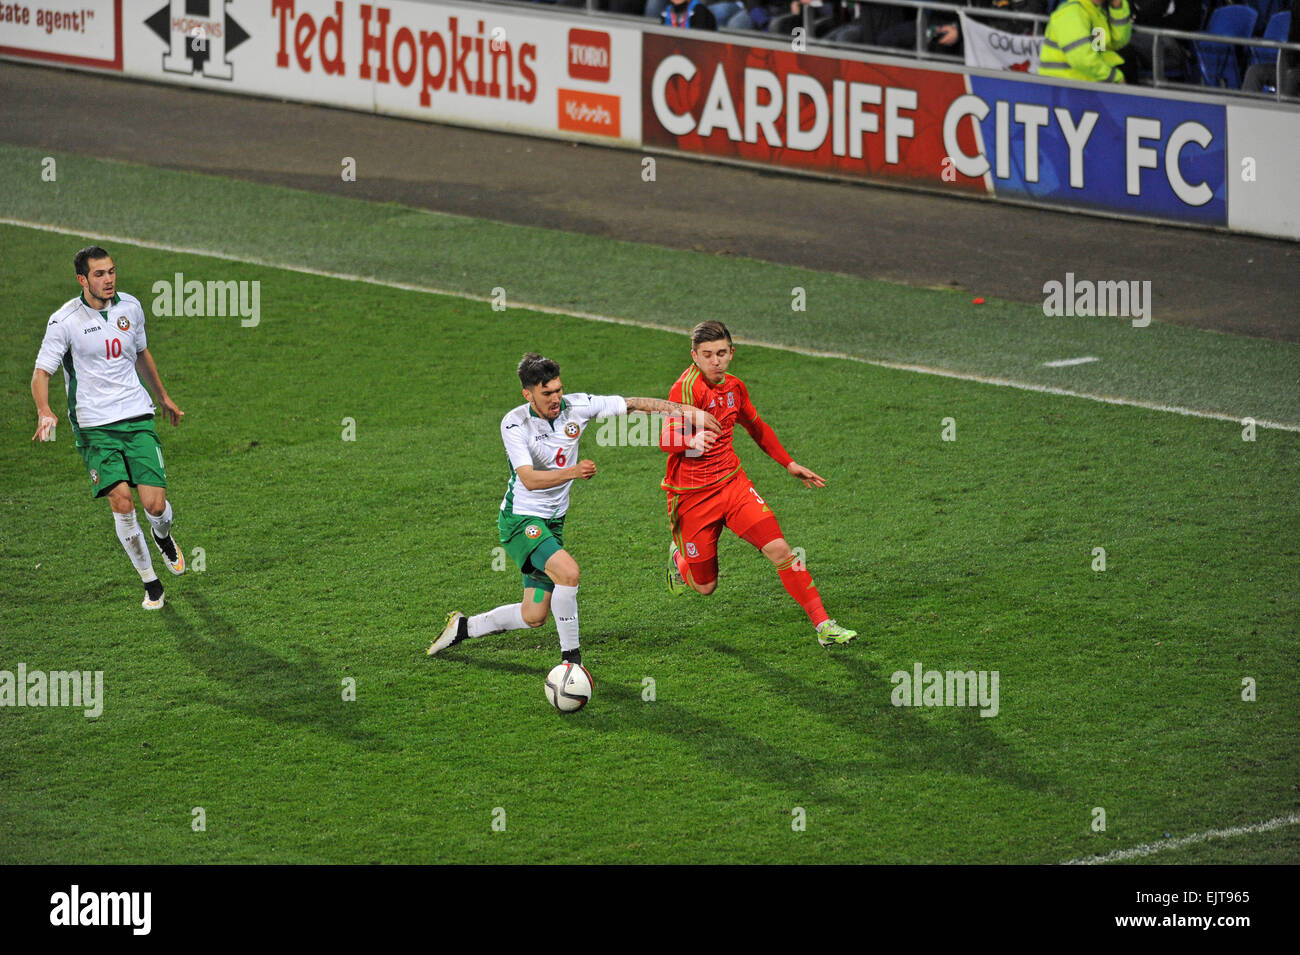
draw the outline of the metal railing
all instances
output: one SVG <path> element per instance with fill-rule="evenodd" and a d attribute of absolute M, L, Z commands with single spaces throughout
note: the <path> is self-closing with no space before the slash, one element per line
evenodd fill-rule
<path fill-rule="evenodd" d="M 1277 102 L 1290 106 L 1300 103 L 1300 98 L 1283 96 L 1284 51 L 1293 54 L 1293 68 L 1300 68 L 1300 44 L 1267 40 L 1260 37 L 1235 37 L 1134 25 L 1133 32 L 1153 36 L 1151 87 L 1192 92 L 1212 92 L 1226 96 Z M 1266 93 L 1166 79 L 1164 75 L 1164 53 L 1160 39 L 1279 50 L 1274 66 L 1275 92 Z M 952 64 L 964 64 L 964 58 L 956 55 L 929 52 L 925 28 L 926 13 L 939 12 L 956 17 L 961 13 L 978 20 L 1023 20 L 1033 22 L 1031 36 L 1041 36 L 1050 15 L 968 6 L 934 0 L 845 0 L 846 4 L 859 8 L 864 6 L 913 8 L 916 12 L 916 40 L 912 50 L 865 43 L 839 43 L 816 38 L 814 34 L 814 8 L 806 2 L 802 7 L 802 22 L 806 43 L 820 47 L 857 52 L 865 51 L 894 57 L 903 56 Z M 643 23 L 655 23 L 642 15 L 618 13 L 596 9 L 594 0 L 586 0 L 585 6 L 551 8 L 600 17 L 613 17 L 623 22 L 639 20 Z M 776 40 L 772 34 L 751 30 L 730 30 L 719 25 L 718 33 Z M 488 3 L 535 8 L 550 5 L 529 0 L 481 0 Z M 1188 75 L 1194 74 L 1193 59 L 1188 57 Z M 1131 86 L 1147 85 L 1127 83 Z"/>
<path fill-rule="evenodd" d="M 1296 54 L 1295 66 L 1300 68 L 1300 44 L 1268 40 L 1258 37 L 1238 37 L 1133 25 L 1133 32 L 1152 36 L 1152 87 L 1200 91 L 1209 90 L 1225 95 L 1292 102 L 1296 100 L 1282 96 L 1284 61 L 1281 50 Z M 1164 52 L 1160 41 L 1162 37 L 1199 43 L 1213 43 L 1249 47 L 1275 49 L 1280 52 L 1274 63 L 1275 93 L 1271 94 L 1165 79 L 1164 74 Z M 973 19 L 1007 20 L 1012 19 L 1034 22 L 1032 36 L 1040 36 L 1051 16 L 981 7 L 976 8 L 931 0 L 846 0 L 854 6 L 907 7 L 916 9 L 916 43 L 913 54 L 916 58 L 954 62 L 964 62 L 962 57 L 950 54 L 931 53 L 924 48 L 928 43 L 923 27 L 927 11 L 940 11 L 955 16 L 961 12 Z M 817 42 L 834 48 L 863 49 L 886 54 L 899 55 L 900 48 L 881 47 L 869 44 L 838 44 Z M 1193 70 L 1189 60 L 1189 73 Z"/>

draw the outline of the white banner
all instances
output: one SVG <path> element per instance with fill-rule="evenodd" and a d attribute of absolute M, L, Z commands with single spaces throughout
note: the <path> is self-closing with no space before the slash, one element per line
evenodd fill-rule
<path fill-rule="evenodd" d="M 1039 54 L 1042 41 L 1042 36 L 1019 35 L 997 30 L 979 23 L 961 11 L 961 29 L 964 40 L 965 61 L 967 66 L 1032 73 L 1036 73 Z"/>
<path fill-rule="evenodd" d="M 40 0 L 30 3 L 19 0 L 0 0 L 0 55 L 69 65 L 115 70 L 121 70 L 121 0 Z"/>

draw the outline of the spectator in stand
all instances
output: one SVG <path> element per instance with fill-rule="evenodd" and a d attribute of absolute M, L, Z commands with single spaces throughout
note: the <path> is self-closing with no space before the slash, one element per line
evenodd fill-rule
<path fill-rule="evenodd" d="M 791 35 L 793 30 L 804 23 L 803 4 L 798 0 L 789 0 L 788 4 L 775 6 L 772 10 L 772 18 L 767 32 L 774 34 Z M 839 12 L 838 3 L 831 0 L 826 0 L 819 6 L 808 5 L 812 8 L 813 36 L 823 37 L 839 24 Z M 786 12 L 781 12 L 783 6 Z"/>
<path fill-rule="evenodd" d="M 1194 32 L 1199 31 L 1204 11 L 1204 0 L 1130 0 L 1134 26 Z M 1153 72 L 1155 36 L 1134 32 L 1123 56 L 1128 73 L 1136 80 L 1139 72 Z M 1188 79 L 1190 44 L 1170 37 L 1161 37 L 1162 78 Z"/>
<path fill-rule="evenodd" d="M 621 15 L 641 16 L 645 12 L 646 4 L 645 0 L 596 0 L 595 9 Z M 557 5 L 564 6 L 585 8 L 588 0 L 556 0 Z"/>
<path fill-rule="evenodd" d="M 717 31 L 716 19 L 702 0 L 670 0 L 663 12 L 662 23 L 667 26 L 686 29 Z"/>
<path fill-rule="evenodd" d="M 732 16 L 723 26 L 736 30 L 750 30 L 789 35 L 795 27 L 802 25 L 803 19 L 802 4 L 797 0 L 774 1 L 770 0 L 744 0 L 746 8 Z M 840 24 L 840 0 L 826 0 L 820 7 L 813 7 L 813 36 L 821 37 Z"/>
<path fill-rule="evenodd" d="M 960 20 L 944 14 L 936 14 L 927 19 L 925 48 L 932 53 L 942 53 L 960 56 L 964 53 L 960 28 Z M 875 44 L 909 50 L 916 49 L 916 19 L 914 9 L 902 8 L 907 11 L 907 16 L 887 26 L 876 35 Z M 1048 0 L 967 0 L 967 5 L 974 9 L 993 9 L 1027 13 L 1047 14 Z M 1034 21 L 1007 18 L 995 20 L 980 19 L 980 22 L 1000 31 L 1019 35 L 1033 33 Z"/>
<path fill-rule="evenodd" d="M 973 8 L 988 8 L 1001 11 L 1029 14 L 1048 15 L 1049 0 L 971 0 L 969 5 Z M 998 19 L 981 17 L 979 22 L 1002 32 L 1018 35 L 1029 35 L 1034 33 L 1035 21 L 1014 18 Z"/>
<path fill-rule="evenodd" d="M 1300 53 L 1282 49 L 1279 53 L 1281 60 L 1281 92 L 1284 97 L 1300 98 Z M 1254 92 L 1264 92 L 1266 86 L 1270 91 L 1278 80 L 1277 64 L 1271 63 L 1252 64 L 1248 69 L 1243 80 L 1243 90 Z M 1300 11 L 1295 10 L 1296 4 L 1292 3 L 1292 14 L 1287 42 L 1293 44 L 1300 44 Z"/>
<path fill-rule="evenodd" d="M 746 8 L 734 14 L 721 26 L 727 29 L 736 30 L 753 30 L 766 31 L 772 19 L 772 9 L 778 5 L 768 3 L 763 0 L 743 0 Z"/>
<path fill-rule="evenodd" d="M 1132 31 L 1132 18 L 1127 0 L 1097 0 L 1068 0 L 1053 12 L 1045 32 L 1039 58 L 1038 74 L 1042 76 L 1083 81 L 1125 83 L 1125 76 L 1119 67 L 1124 63 L 1118 51 L 1128 45 Z"/>
<path fill-rule="evenodd" d="M 830 31 L 826 36 L 827 42 L 860 43 L 868 45 L 880 45 L 878 39 L 885 30 L 903 21 L 915 23 L 915 8 L 893 6 L 872 2 L 854 3 L 855 10 L 853 17 L 849 22 Z"/>

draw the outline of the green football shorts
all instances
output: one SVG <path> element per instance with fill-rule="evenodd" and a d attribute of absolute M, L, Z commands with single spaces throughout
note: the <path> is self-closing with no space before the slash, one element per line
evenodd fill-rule
<path fill-rule="evenodd" d="M 533 587 L 549 592 L 553 592 L 554 584 L 544 571 L 544 566 L 551 556 L 563 548 L 562 538 L 564 518 L 547 519 L 525 515 L 515 515 L 503 510 L 499 512 L 498 528 L 500 540 L 509 556 L 522 572 L 522 583 L 525 588 Z"/>
<path fill-rule="evenodd" d="M 99 427 L 80 428 L 77 432 L 77 448 L 82 457 L 92 482 L 92 497 L 100 497 L 118 481 L 126 481 L 131 486 L 143 485 L 167 487 L 161 444 L 154 427 L 152 416 L 144 416 Z"/>

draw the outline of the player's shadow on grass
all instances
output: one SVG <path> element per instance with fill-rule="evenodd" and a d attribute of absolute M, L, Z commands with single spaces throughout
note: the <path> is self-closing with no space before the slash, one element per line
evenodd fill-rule
<path fill-rule="evenodd" d="M 438 665 L 446 665 L 450 664 L 471 666 L 479 669 L 496 671 L 520 675 L 536 676 L 540 679 L 548 669 L 546 663 L 536 667 L 494 659 L 480 655 L 475 657 L 468 654 L 463 654 L 456 656 L 438 657 Z M 550 660 L 549 655 L 545 660 Z"/>
<path fill-rule="evenodd" d="M 860 646 L 836 647 L 827 653 L 829 665 L 844 669 L 856 691 L 849 694 L 812 686 L 732 646 L 705 640 L 713 651 L 731 657 L 753 674 L 760 683 L 778 688 L 784 698 L 864 737 L 872 752 L 885 756 L 888 769 L 936 769 L 992 778 L 1021 789 L 1064 792 L 1065 786 L 1020 764 L 1021 756 L 995 734 L 992 719 L 979 716 L 978 707 L 944 707 L 941 720 L 922 720 L 914 707 L 895 707 L 890 700 L 895 684 L 874 674 L 859 658 Z"/>
<path fill-rule="evenodd" d="M 281 724 L 298 724 L 371 749 L 391 749 L 387 741 L 357 726 L 358 704 L 343 701 L 341 679 L 336 671 L 321 664 L 309 647 L 298 647 L 298 660 L 278 656 L 242 638 L 233 625 L 215 611 L 203 594 L 191 590 L 175 602 L 169 601 L 163 608 L 164 619 L 175 635 L 180 648 L 198 669 L 227 688 L 226 694 L 193 693 L 189 699 Z M 195 613 L 186 615 L 185 608 L 192 608 Z"/>
<path fill-rule="evenodd" d="M 818 784 L 817 777 L 835 778 L 843 774 L 843 767 L 776 747 L 760 738 L 671 702 L 659 700 L 652 704 L 642 703 L 640 686 L 625 685 L 596 676 L 595 695 L 602 705 L 592 704 L 578 716 L 555 716 L 560 719 L 571 719 L 574 725 L 586 731 L 654 733 L 668 735 L 698 750 L 704 759 L 716 765 L 725 765 L 737 775 L 749 775 L 786 790 L 797 780 L 799 791 L 823 805 L 836 805 L 846 809 L 855 808 L 856 802 Z M 447 660 L 481 669 L 539 678 L 546 665 L 535 667 L 478 655 L 464 654 Z M 675 767 L 666 767 L 665 772 L 677 772 Z M 618 705 L 612 701 L 624 701 L 629 705 Z"/>

